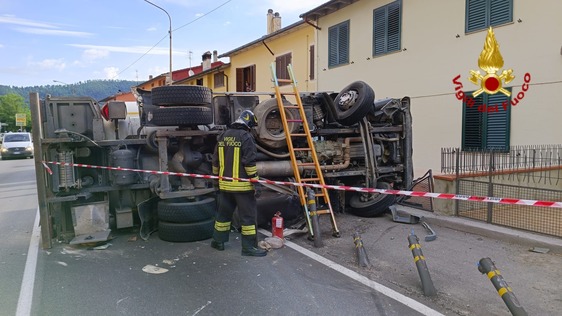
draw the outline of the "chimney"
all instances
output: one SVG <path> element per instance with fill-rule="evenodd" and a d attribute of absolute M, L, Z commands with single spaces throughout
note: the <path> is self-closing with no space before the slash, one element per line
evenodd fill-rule
<path fill-rule="evenodd" d="M 281 18 L 278 12 L 275 12 L 273 19 L 273 28 L 272 32 L 275 32 L 281 29 L 282 27 L 281 22 Z"/>
<path fill-rule="evenodd" d="M 211 53 L 209 50 L 202 55 L 202 71 L 205 71 L 211 68 Z"/>
<path fill-rule="evenodd" d="M 213 52 L 213 58 L 212 62 L 214 63 L 218 61 L 218 52 L 219 51 L 215 50 Z"/>
<path fill-rule="evenodd" d="M 149 80 L 152 80 L 153 79 L 153 75 L 149 75 Z"/>
<path fill-rule="evenodd" d="M 272 33 L 273 31 L 273 11 L 272 9 L 268 9 L 267 17 L 266 22 L 267 20 L 267 30 L 266 35 Z"/>

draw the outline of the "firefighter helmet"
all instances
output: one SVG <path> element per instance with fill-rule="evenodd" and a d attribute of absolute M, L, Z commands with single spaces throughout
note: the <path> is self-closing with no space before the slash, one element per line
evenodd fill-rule
<path fill-rule="evenodd" d="M 253 112 L 249 110 L 246 110 L 242 111 L 239 117 L 235 122 L 235 123 L 239 123 L 244 125 L 249 128 L 251 128 L 257 126 L 258 124 L 257 118 Z"/>

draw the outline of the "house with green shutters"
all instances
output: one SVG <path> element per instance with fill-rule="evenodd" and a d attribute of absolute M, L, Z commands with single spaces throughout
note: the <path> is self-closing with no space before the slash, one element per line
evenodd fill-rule
<path fill-rule="evenodd" d="M 394 0 L 333 0 L 300 15 L 302 19 L 314 27 L 316 84 L 319 91 L 338 91 L 352 81 L 363 80 L 373 87 L 376 98 L 409 96 L 412 103 L 415 175 L 419 176 L 429 169 L 438 172 L 440 167 L 440 150 L 444 147 L 459 147 L 466 151 L 507 148 L 517 145 L 562 144 L 562 126 L 559 122 L 562 115 L 562 102 L 560 96 L 562 89 L 562 18 L 562 1 L 554 0 L 529 1 L 523 0 Z"/>

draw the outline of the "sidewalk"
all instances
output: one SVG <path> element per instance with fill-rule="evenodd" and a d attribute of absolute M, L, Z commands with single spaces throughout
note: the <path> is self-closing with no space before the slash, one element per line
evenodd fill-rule
<path fill-rule="evenodd" d="M 514 243 L 531 248 L 534 247 L 549 248 L 550 252 L 562 254 L 562 238 L 558 238 L 554 237 L 510 228 L 487 223 L 468 218 L 442 215 L 409 207 L 398 205 L 397 209 L 407 212 L 412 215 L 421 216 L 425 218 L 427 223 L 457 230 L 500 240 L 505 242 Z"/>
<path fill-rule="evenodd" d="M 331 226 L 327 217 L 321 218 L 322 239 L 325 247 L 315 249 L 306 236 L 288 236 L 292 241 L 310 250 L 373 280 L 411 297 L 447 315 L 512 315 L 486 275 L 482 275 L 477 268 L 478 260 L 490 257 L 529 315 L 558 315 L 562 307 L 562 287 L 559 282 L 562 278 L 562 240 L 483 223 L 468 219 L 444 216 L 404 206 L 397 206 L 398 210 L 423 217 L 437 235 L 436 240 L 427 242 L 423 239 L 429 232 L 420 224 L 407 224 L 394 222 L 390 214 L 375 218 L 362 218 L 347 214 L 337 214 L 336 218 L 341 238 L 331 237 Z M 418 236 L 437 294 L 433 297 L 424 297 L 421 282 L 407 240 L 412 231 Z M 359 233 L 371 264 L 371 268 L 362 268 L 358 266 L 353 238 L 355 232 Z M 549 248 L 548 254 L 529 251 L 533 247 Z"/>

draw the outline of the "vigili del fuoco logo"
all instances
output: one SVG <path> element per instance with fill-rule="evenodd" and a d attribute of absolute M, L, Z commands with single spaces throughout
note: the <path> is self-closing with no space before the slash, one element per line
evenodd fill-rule
<path fill-rule="evenodd" d="M 498 93 L 502 93 L 507 97 L 511 97 L 511 92 L 502 86 L 511 82 L 515 77 L 512 69 L 502 69 L 504 65 L 504 61 L 499 48 L 499 46 L 491 26 L 488 30 L 483 49 L 478 59 L 478 67 L 484 71 L 483 75 L 479 70 L 471 70 L 469 80 L 475 85 L 480 87 L 469 96 L 462 91 L 463 85 L 459 80 L 461 76 L 459 73 L 453 80 L 455 87 L 455 96 L 466 104 L 466 106 L 472 108 L 476 103 L 474 99 L 483 93 L 491 95 Z M 508 99 L 501 104 L 483 104 L 478 106 L 478 112 L 498 112 L 500 109 L 507 110 L 509 105 L 516 106 L 524 97 L 529 88 L 529 84 L 531 80 L 531 74 L 525 73 L 522 87 L 522 91 L 512 98 L 510 103 Z"/>

